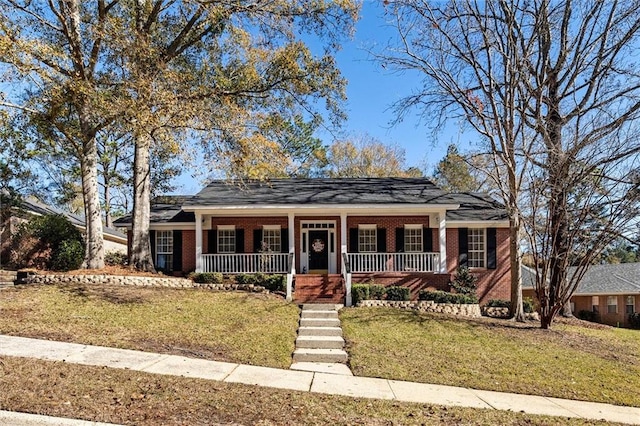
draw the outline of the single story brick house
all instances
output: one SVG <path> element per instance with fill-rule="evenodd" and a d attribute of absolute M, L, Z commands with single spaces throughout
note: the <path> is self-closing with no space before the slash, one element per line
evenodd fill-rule
<path fill-rule="evenodd" d="M 246 182 L 240 185 L 218 180 L 212 182 L 194 196 L 160 197 L 152 202 L 150 222 L 152 252 L 157 269 L 176 274 L 192 272 L 221 272 L 227 274 L 262 272 L 287 274 L 287 299 L 301 302 L 328 301 L 351 304 L 351 283 L 372 282 L 385 285 L 410 286 L 414 299 L 422 288 L 447 289 L 452 275 L 460 265 L 468 266 L 477 277 L 481 302 L 510 296 L 509 225 L 504 206 L 486 195 L 473 193 L 446 193 L 425 178 L 342 178 L 337 179 L 274 179 L 267 182 Z M 130 226 L 130 216 L 116 220 L 118 226 Z"/>
<path fill-rule="evenodd" d="M 581 311 L 593 312 L 597 321 L 609 325 L 625 327 L 629 327 L 629 315 L 640 311 L 640 263 L 625 263 L 621 264 L 603 264 L 590 266 L 570 300 L 572 313 L 579 317 Z M 523 273 L 523 296 L 536 298 L 534 289 L 535 271 L 529 269 L 529 280 L 525 281 Z M 568 272 L 570 277 L 575 272 L 575 268 L 571 267 Z"/>

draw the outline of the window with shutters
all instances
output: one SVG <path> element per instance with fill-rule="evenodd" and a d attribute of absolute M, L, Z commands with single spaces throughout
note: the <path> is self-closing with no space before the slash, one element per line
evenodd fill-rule
<path fill-rule="evenodd" d="M 156 231 L 156 269 L 167 271 L 172 271 L 173 267 L 173 231 L 169 230 L 170 231 Z"/>
<path fill-rule="evenodd" d="M 375 253 L 377 250 L 377 238 L 376 225 L 359 225 L 358 230 L 358 251 L 361 253 Z"/>
<path fill-rule="evenodd" d="M 404 251 L 408 253 L 417 253 L 423 251 L 423 229 L 422 225 L 418 224 L 419 225 L 405 225 L 404 230 Z"/>
<path fill-rule="evenodd" d="M 218 245 L 218 253 L 225 254 L 235 253 L 236 249 L 236 234 L 234 226 L 219 226 L 217 231 Z"/>
<path fill-rule="evenodd" d="M 467 264 L 469 268 L 482 268 L 486 267 L 486 230 L 481 228 L 468 228 L 468 262 Z"/>
<path fill-rule="evenodd" d="M 263 248 L 270 252 L 281 253 L 281 231 L 280 226 L 266 226 L 266 224 L 263 228 L 262 239 L 263 244 Z"/>

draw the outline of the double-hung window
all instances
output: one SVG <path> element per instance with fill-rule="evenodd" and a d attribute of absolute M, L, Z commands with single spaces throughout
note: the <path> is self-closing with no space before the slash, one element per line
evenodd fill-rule
<path fill-rule="evenodd" d="M 281 229 L 279 225 L 265 225 L 263 228 L 262 240 L 263 244 L 263 248 L 270 252 L 279 253 L 281 252 Z"/>
<path fill-rule="evenodd" d="M 618 297 L 616 296 L 607 296 L 607 313 L 612 314 L 613 314 L 617 313 L 617 307 Z"/>
<path fill-rule="evenodd" d="M 375 253 L 377 250 L 377 238 L 376 225 L 374 224 L 372 225 L 359 225 L 358 230 L 358 251 L 361 253 Z"/>
<path fill-rule="evenodd" d="M 423 251 L 423 232 L 422 225 L 418 224 L 416 225 L 405 225 L 404 230 L 404 251 L 407 253 L 418 253 Z"/>
<path fill-rule="evenodd" d="M 635 296 L 631 295 L 630 295 L 626 297 L 626 306 L 625 310 L 626 314 L 634 314 L 635 312 Z"/>
<path fill-rule="evenodd" d="M 224 254 L 228 254 L 235 253 L 236 249 L 236 239 L 235 226 L 231 225 L 226 226 L 224 225 L 220 225 L 217 230 L 218 246 L 218 253 Z"/>
<path fill-rule="evenodd" d="M 486 267 L 486 230 L 482 228 L 468 228 L 468 268 L 482 268 Z"/>
<path fill-rule="evenodd" d="M 173 267 L 173 233 L 172 229 L 167 231 L 156 231 L 156 268 L 160 270 L 171 271 Z"/>

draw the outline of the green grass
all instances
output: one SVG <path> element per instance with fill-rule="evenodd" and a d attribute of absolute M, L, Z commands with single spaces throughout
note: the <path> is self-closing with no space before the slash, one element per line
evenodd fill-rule
<path fill-rule="evenodd" d="M 287 368 L 290 364 L 295 339 L 299 313 L 297 306 L 285 302 L 279 297 L 241 292 L 214 292 L 203 290 L 157 289 L 126 287 L 77 286 L 49 286 L 27 287 L 3 291 L 0 295 L 0 333 L 43 338 L 97 345 L 172 353 L 218 360 L 283 368 Z"/>
<path fill-rule="evenodd" d="M 490 390 L 532 394 L 636 406 L 640 406 L 640 331 L 610 328 L 594 329 L 576 325 L 557 324 L 553 330 L 542 331 L 534 325 L 523 327 L 507 321 L 465 320 L 384 308 L 355 308 L 341 310 L 342 327 L 347 340 L 351 367 L 356 375 L 451 385 Z"/>

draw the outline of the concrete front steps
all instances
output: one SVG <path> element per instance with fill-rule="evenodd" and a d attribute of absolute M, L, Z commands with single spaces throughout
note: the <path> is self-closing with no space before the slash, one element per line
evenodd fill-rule
<path fill-rule="evenodd" d="M 342 336 L 338 311 L 340 305 L 330 304 L 305 304 L 302 309 L 300 323 L 291 369 L 295 370 L 321 372 L 345 375 L 353 375 L 346 364 L 348 356 L 344 349 L 345 342 Z"/>
<path fill-rule="evenodd" d="M 17 279 L 17 272 L 13 271 L 0 270 L 0 288 L 6 288 L 13 287 L 15 282 Z"/>

